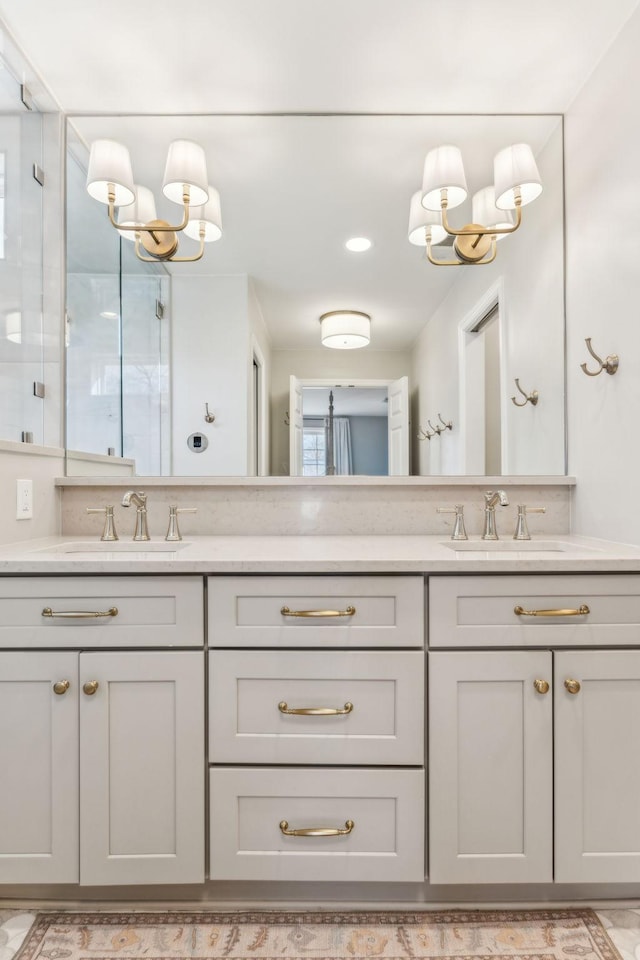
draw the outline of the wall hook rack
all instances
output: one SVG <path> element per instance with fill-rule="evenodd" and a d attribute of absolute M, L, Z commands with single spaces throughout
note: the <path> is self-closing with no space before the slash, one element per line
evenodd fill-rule
<path fill-rule="evenodd" d="M 285 411 L 284 423 L 287 427 L 290 426 L 290 418 L 289 411 Z"/>
<path fill-rule="evenodd" d="M 515 378 L 515 383 L 518 390 L 525 399 L 521 402 L 518 401 L 514 395 L 511 399 L 512 401 L 517 407 L 524 407 L 529 402 L 534 406 L 536 406 L 539 399 L 539 395 L 537 389 L 528 394 L 524 391 L 520 385 L 519 378 Z"/>
<path fill-rule="evenodd" d="M 438 413 L 439 423 L 434 426 L 430 419 L 427 422 L 430 430 L 419 426 L 417 437 L 420 440 L 429 440 L 434 436 L 439 436 L 446 430 L 453 430 L 453 425 L 452 421 L 445 421 L 442 417 L 440 413 Z"/>
<path fill-rule="evenodd" d="M 422 441 L 425 440 L 430 440 L 435 434 L 419 426 L 418 430 L 417 439 Z"/>
<path fill-rule="evenodd" d="M 432 431 L 439 436 L 443 431 L 443 427 L 439 425 L 434 426 L 429 419 L 428 422 L 429 429 L 430 427 Z"/>
<path fill-rule="evenodd" d="M 205 403 L 205 414 L 204 418 L 207 423 L 213 423 L 215 420 L 215 415 L 210 412 L 208 403 Z"/>
<path fill-rule="evenodd" d="M 450 421 L 446 422 L 442 417 L 440 413 L 438 413 L 438 417 L 444 429 L 442 430 L 447 429 L 452 431 L 453 427 L 453 425 L 452 421 Z"/>
<path fill-rule="evenodd" d="M 591 337 L 585 338 L 585 343 L 589 352 L 599 365 L 599 368 L 595 371 L 588 370 L 586 362 L 581 364 L 581 368 L 585 374 L 592 377 L 600 375 L 604 369 L 608 374 L 613 375 L 617 372 L 619 364 L 619 358 L 617 354 L 608 355 L 604 361 L 596 354 L 591 345 Z"/>

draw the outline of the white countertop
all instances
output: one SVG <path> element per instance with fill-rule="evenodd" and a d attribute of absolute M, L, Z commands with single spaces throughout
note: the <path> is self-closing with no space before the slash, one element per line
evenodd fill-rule
<path fill-rule="evenodd" d="M 148 547 L 120 539 L 117 544 L 100 543 L 95 537 L 55 537 L 0 546 L 0 575 L 37 574 L 102 574 L 309 573 L 433 573 L 640 572 L 640 547 L 567 535 L 556 535 L 520 543 L 506 539 L 487 545 L 474 538 L 459 545 L 440 536 L 209 536 L 187 538 L 179 544 L 169 544 L 161 539 L 152 540 Z M 468 549 L 469 544 L 480 547 L 478 551 Z"/>

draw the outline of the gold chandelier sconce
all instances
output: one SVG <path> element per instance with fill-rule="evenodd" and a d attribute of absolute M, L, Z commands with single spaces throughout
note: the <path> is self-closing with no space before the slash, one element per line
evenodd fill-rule
<path fill-rule="evenodd" d="M 458 147 L 447 145 L 432 149 L 426 156 L 422 189 L 416 192 L 411 199 L 408 238 L 412 244 L 425 247 L 427 260 L 437 266 L 487 265 L 496 259 L 498 241 L 515 232 L 522 223 L 522 207 L 537 198 L 543 189 L 531 147 L 527 144 L 515 144 L 498 152 L 494 159 L 494 184 L 480 190 L 472 196 L 472 222 L 457 229 L 448 222 L 448 211 L 462 204 L 468 196 L 467 184 L 461 153 Z M 456 259 L 441 259 L 433 256 L 432 249 L 450 238 L 454 238 L 452 247 Z"/>
<path fill-rule="evenodd" d="M 136 257 L 145 262 L 169 261 L 174 262 L 193 262 L 202 258 L 206 243 L 218 240 L 222 235 L 222 225 L 219 192 L 208 183 L 205 154 L 201 145 L 189 140 L 175 140 L 169 146 L 162 189 L 164 197 L 182 206 L 182 220 L 176 224 L 157 218 L 154 197 L 151 189 L 134 183 L 129 150 L 115 140 L 95 140 L 91 146 L 86 188 L 91 197 L 108 206 L 108 219 L 122 237 L 135 242 Z M 199 242 L 199 249 L 194 255 L 177 256 L 179 241 L 178 234 L 182 233 Z"/>

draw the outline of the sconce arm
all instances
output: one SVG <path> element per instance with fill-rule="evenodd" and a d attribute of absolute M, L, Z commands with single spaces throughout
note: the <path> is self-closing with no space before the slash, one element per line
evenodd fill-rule
<path fill-rule="evenodd" d="M 183 202 L 184 210 L 182 222 L 178 225 L 163 224 L 157 221 L 154 223 L 153 232 L 182 232 L 189 222 L 190 189 L 187 185 L 183 185 Z M 111 184 L 108 185 L 108 214 L 110 222 L 115 228 L 122 231 L 133 232 L 144 230 L 144 226 L 128 225 L 120 225 L 115 218 L 115 190 Z"/>
<path fill-rule="evenodd" d="M 481 260 L 468 262 L 460 260 L 441 260 L 433 257 L 431 251 L 431 242 L 428 238 L 426 246 L 426 253 L 428 261 L 434 265 L 453 266 L 457 266 L 482 265 L 491 263 L 496 259 L 497 251 L 497 241 L 493 236 L 491 248 L 491 255 Z M 473 235 L 477 235 L 477 231 L 473 231 Z"/>

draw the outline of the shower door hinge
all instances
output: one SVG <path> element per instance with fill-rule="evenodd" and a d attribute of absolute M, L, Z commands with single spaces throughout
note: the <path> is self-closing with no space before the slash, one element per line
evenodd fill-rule
<path fill-rule="evenodd" d="M 44 399 L 45 395 L 45 384 L 42 382 L 34 381 L 33 386 L 33 390 L 34 396 L 39 398 Z"/>
<path fill-rule="evenodd" d="M 32 95 L 29 89 L 26 84 L 21 84 L 20 89 L 20 94 L 21 100 L 26 109 L 30 111 L 34 110 L 34 104 Z"/>
<path fill-rule="evenodd" d="M 165 307 L 164 303 L 160 299 L 156 299 L 156 316 L 158 320 L 162 320 L 164 317 L 164 311 Z"/>
<path fill-rule="evenodd" d="M 45 174 L 43 170 L 36 161 L 33 164 L 33 177 L 43 188 L 45 181 Z"/>

